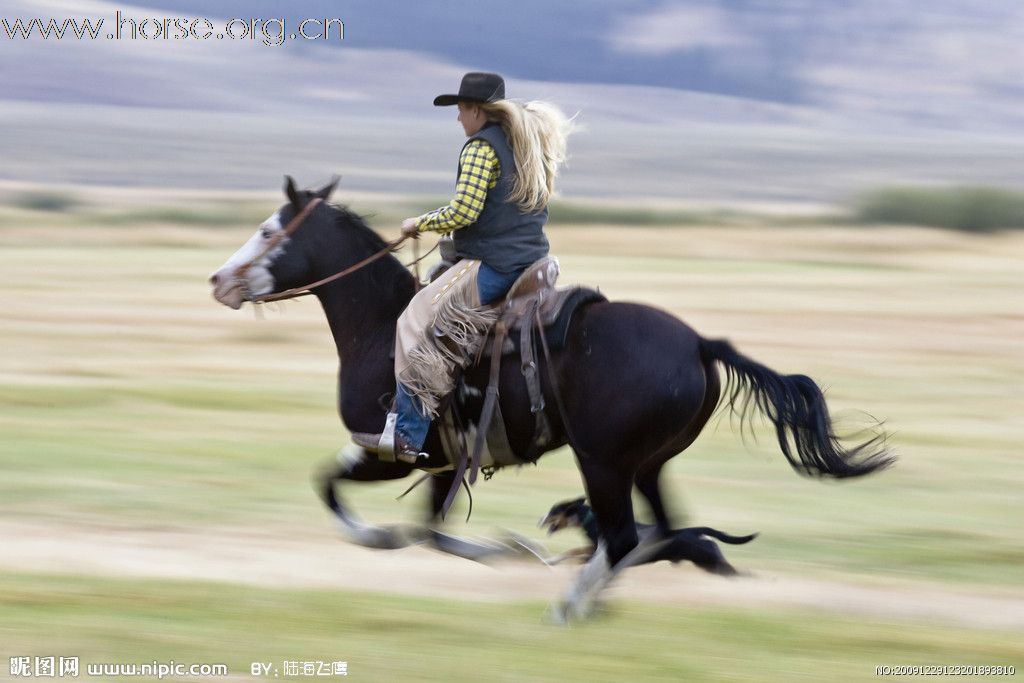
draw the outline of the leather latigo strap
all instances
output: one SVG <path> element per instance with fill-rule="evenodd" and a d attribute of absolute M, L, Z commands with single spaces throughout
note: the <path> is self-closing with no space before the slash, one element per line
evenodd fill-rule
<path fill-rule="evenodd" d="M 490 375 L 480 419 L 477 428 L 476 439 L 471 456 L 467 456 L 466 451 L 462 451 L 454 476 L 452 483 L 441 510 L 442 516 L 446 516 L 457 494 L 468 467 L 472 464 L 470 471 L 469 483 L 474 484 L 478 474 L 482 452 L 486 439 L 486 434 L 493 416 L 495 405 L 498 398 L 498 389 L 501 361 L 501 353 L 494 353 L 491 358 Z M 494 343 L 497 349 L 501 348 L 508 331 L 509 323 L 503 319 L 499 319 L 494 328 Z"/>
<path fill-rule="evenodd" d="M 499 386 L 501 358 L 492 354 L 488 386 L 485 393 L 485 398 L 472 455 L 472 460 L 469 480 L 470 484 L 475 484 L 486 439 L 486 434 L 493 416 L 496 403 L 499 397 Z M 499 320 L 495 327 L 495 345 L 502 344 L 509 329 L 509 323 L 504 320 Z"/>
<path fill-rule="evenodd" d="M 520 345 L 521 367 L 531 404 L 531 412 L 535 418 L 535 429 L 531 445 L 544 445 L 549 442 L 551 437 L 550 426 L 544 411 L 545 403 L 539 375 L 533 331 L 538 335 L 545 335 L 543 327 L 536 324 L 535 320 L 541 307 L 545 292 L 540 291 L 527 309 L 521 319 L 520 334 Z"/>

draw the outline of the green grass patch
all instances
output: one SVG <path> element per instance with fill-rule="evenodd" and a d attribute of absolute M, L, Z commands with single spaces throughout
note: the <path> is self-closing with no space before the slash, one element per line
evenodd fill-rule
<path fill-rule="evenodd" d="M 386 681 L 614 681 L 629 680 L 774 681 L 868 680 L 879 664 L 1020 664 L 1019 633 L 877 618 L 834 615 L 808 610 L 754 610 L 689 607 L 649 606 L 613 601 L 606 612 L 592 621 L 569 628 L 551 626 L 542 618 L 547 605 L 540 602 L 479 602 L 325 590 L 286 590 L 200 582 L 151 581 L 5 574 L 0 599 L 1 656 L 79 655 L 82 663 L 174 661 L 227 663 L 233 675 L 248 676 L 252 662 L 271 663 L 283 675 L 283 661 L 348 661 L 349 680 Z M 259 566 L 258 548 L 254 548 L 254 568 Z"/>
<path fill-rule="evenodd" d="M 97 408 L 111 402 L 110 392 L 90 387 L 15 385 L 0 385 L 0 407 L 7 411 L 25 409 L 35 414 L 38 409 L 54 410 L 59 409 Z"/>

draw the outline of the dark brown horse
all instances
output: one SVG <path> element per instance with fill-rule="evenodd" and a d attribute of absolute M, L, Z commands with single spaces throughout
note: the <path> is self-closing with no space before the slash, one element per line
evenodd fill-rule
<path fill-rule="evenodd" d="M 595 595 L 619 569 L 639 561 L 653 550 L 639 547 L 630 493 L 634 484 L 651 505 L 659 530 L 666 535 L 672 527 L 659 492 L 659 475 L 665 463 L 693 443 L 718 406 L 724 390 L 731 409 L 745 416 L 755 407 L 773 423 L 782 452 L 798 474 L 836 478 L 863 476 L 891 464 L 881 433 L 853 446 L 844 446 L 836 436 L 822 390 L 804 375 L 782 375 L 740 354 L 725 340 L 706 340 L 674 316 L 646 305 L 605 301 L 588 304 L 574 315 L 564 348 L 552 351 L 551 366 L 564 408 L 564 421 L 550 382 L 542 382 L 553 437 L 545 451 L 569 444 L 565 421 L 603 541 L 558 616 L 585 615 Z M 381 432 L 388 400 L 395 388 L 392 353 L 397 319 L 414 294 L 414 277 L 390 254 L 345 277 L 313 289 L 327 317 L 340 359 L 338 402 L 341 419 L 349 431 Z M 217 301 L 238 309 L 245 298 L 301 286 L 343 270 L 387 246 L 359 217 L 344 208 L 322 202 L 304 218 L 297 232 L 260 257 L 266 244 L 314 198 L 327 199 L 334 183 L 316 191 L 297 191 L 289 177 L 286 184 L 287 201 L 211 279 Z M 390 548 L 403 542 L 396 531 L 362 524 L 338 498 L 336 487 L 342 481 L 378 481 L 405 478 L 416 468 L 403 462 L 383 462 L 361 452 L 342 459 L 320 474 L 320 494 L 358 543 Z M 500 409 L 512 449 L 523 461 L 533 461 L 544 454 L 531 443 L 535 427 L 518 357 L 507 357 L 501 371 Z M 454 476 L 435 426 L 424 445 L 431 458 L 417 467 L 434 472 L 429 522 L 435 523 Z M 464 377 L 469 386 L 485 387 L 487 369 L 473 366 Z M 257 261 L 238 278 L 239 267 L 256 257 Z M 471 403 L 463 407 L 470 415 L 480 407 Z M 446 536 L 434 535 L 433 540 L 444 547 Z"/>

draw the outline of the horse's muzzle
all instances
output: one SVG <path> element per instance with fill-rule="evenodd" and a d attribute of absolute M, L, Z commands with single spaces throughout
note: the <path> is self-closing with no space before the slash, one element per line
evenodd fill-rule
<path fill-rule="evenodd" d="M 212 295 L 215 300 L 235 310 L 240 308 L 244 300 L 244 294 L 238 280 L 233 277 L 227 277 L 221 270 L 210 276 L 209 281 L 212 288 Z"/>

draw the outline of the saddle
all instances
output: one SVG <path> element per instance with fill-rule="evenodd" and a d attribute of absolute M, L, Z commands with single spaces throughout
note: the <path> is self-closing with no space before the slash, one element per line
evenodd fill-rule
<path fill-rule="evenodd" d="M 607 300 L 599 291 L 579 286 L 556 287 L 559 270 L 557 257 L 547 256 L 530 265 L 513 284 L 505 298 L 492 306 L 499 312 L 497 321 L 480 349 L 476 359 L 476 365 L 489 358 L 490 372 L 479 421 L 474 433 L 468 434 L 474 443 L 471 455 L 456 426 L 461 420 L 453 414 L 454 406 L 445 412 L 440 431 L 450 462 L 455 466 L 456 475 L 441 513 L 446 514 L 465 473 L 469 468 L 469 484 L 475 483 L 486 446 L 489 461 L 484 465 L 486 479 L 499 467 L 528 462 L 515 456 L 509 445 L 497 400 L 501 357 L 518 352 L 535 420 L 535 428 L 532 443 L 540 447 L 550 443 L 552 436 L 547 418 L 537 359 L 536 345 L 538 338 L 546 354 L 553 348 L 564 348 L 573 316 L 581 307 L 594 302 Z M 447 268 L 438 266 L 431 274 L 431 281 L 440 276 Z"/>
<path fill-rule="evenodd" d="M 508 332 L 500 347 L 500 354 L 505 355 L 517 352 L 523 353 L 525 338 L 523 334 L 511 334 L 517 331 L 521 332 L 528 321 L 532 327 L 537 327 L 538 321 L 551 348 L 564 348 L 571 319 L 578 308 L 588 303 L 607 300 L 599 291 L 580 286 L 555 287 L 559 272 L 557 258 L 548 256 L 531 265 L 513 285 L 505 299 L 497 305 L 501 312 L 498 323 L 504 322 L 508 328 Z M 492 344 L 484 344 L 482 348 L 482 357 L 490 357 L 498 347 Z M 536 316 L 532 314 L 536 305 Z"/>
<path fill-rule="evenodd" d="M 512 285 L 504 298 L 491 304 L 490 308 L 499 310 L 499 318 L 488 339 L 494 340 L 498 324 L 503 323 L 507 329 L 500 346 L 500 355 L 506 355 L 521 351 L 523 344 L 522 334 L 514 336 L 513 332 L 522 331 L 523 323 L 529 319 L 533 328 L 537 325 L 532 315 L 528 317 L 536 303 L 540 324 L 551 349 L 564 348 L 572 315 L 583 305 L 597 301 L 607 300 L 599 291 L 580 286 L 555 287 L 560 271 L 557 257 L 546 256 L 529 266 Z M 454 254 L 448 255 L 442 247 L 441 252 L 444 260 L 429 273 L 429 280 L 433 282 L 451 267 L 457 258 Z M 493 356 L 497 346 L 492 343 L 483 343 L 477 361 Z"/>

